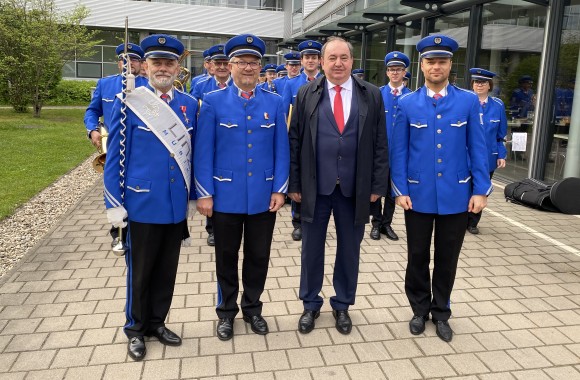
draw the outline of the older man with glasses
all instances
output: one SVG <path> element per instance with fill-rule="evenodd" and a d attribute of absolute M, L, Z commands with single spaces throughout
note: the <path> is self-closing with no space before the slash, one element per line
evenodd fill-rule
<path fill-rule="evenodd" d="M 245 34 L 234 37 L 227 42 L 224 50 L 229 59 L 233 82 L 229 88 L 205 94 L 198 121 L 200 127 L 196 136 L 196 149 L 200 149 L 194 156 L 196 190 L 199 197 L 198 209 L 201 214 L 212 217 L 214 230 L 217 286 L 217 335 L 220 340 L 228 340 L 233 337 L 234 319 L 239 310 L 237 299 L 239 291 L 238 268 L 238 254 L 243 237 L 243 261 L 242 276 L 243 290 L 241 306 L 244 321 L 248 322 L 254 334 L 266 335 L 269 330 L 266 320 L 262 316 L 262 303 L 260 299 L 264 289 L 268 268 L 270 250 L 277 211 L 283 205 L 288 186 L 289 160 L 289 146 L 282 97 L 257 86 L 262 57 L 265 51 L 265 43 L 255 35 Z"/>

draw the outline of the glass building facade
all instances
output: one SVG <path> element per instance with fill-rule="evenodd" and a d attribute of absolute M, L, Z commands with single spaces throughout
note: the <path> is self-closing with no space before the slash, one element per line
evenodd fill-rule
<path fill-rule="evenodd" d="M 419 67 L 419 58 L 415 46 L 420 39 L 430 34 L 439 33 L 451 36 L 459 42 L 460 49 L 454 54 L 451 81 L 460 87 L 470 89 L 469 67 L 479 67 L 491 70 L 498 74 L 494 83 L 493 94 L 504 102 L 508 119 L 507 152 L 507 167 L 496 171 L 494 177 L 510 181 L 531 177 L 550 181 L 572 176 L 580 178 L 580 91 L 576 91 L 575 82 L 580 69 L 579 55 L 580 43 L 580 0 L 478 0 L 432 1 L 368 0 L 345 1 L 333 0 L 334 9 L 326 11 L 323 5 L 300 21 L 303 29 L 285 40 L 288 47 L 318 32 L 346 37 L 356 47 L 355 66 L 364 68 L 366 80 L 380 86 L 386 83 L 384 57 L 388 51 L 399 50 L 408 55 L 412 62 L 409 68 L 413 76 L 410 86 L 413 90 L 424 82 Z M 531 76 L 531 84 L 523 79 Z M 521 92 L 527 94 L 522 100 Z M 415 2 L 418 8 L 411 7 Z"/>

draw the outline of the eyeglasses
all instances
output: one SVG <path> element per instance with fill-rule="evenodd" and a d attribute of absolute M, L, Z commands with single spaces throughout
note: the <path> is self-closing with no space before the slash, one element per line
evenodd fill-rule
<path fill-rule="evenodd" d="M 388 67 L 387 72 L 392 73 L 400 73 L 404 71 L 404 69 L 398 68 L 389 68 Z"/>
<path fill-rule="evenodd" d="M 474 80 L 474 84 L 477 85 L 483 85 L 488 84 L 488 81 L 484 80 Z"/>
<path fill-rule="evenodd" d="M 252 61 L 254 62 L 238 61 L 233 61 L 230 63 L 235 64 L 237 64 L 238 68 L 243 70 L 249 66 L 253 71 L 259 67 L 260 67 L 260 62 Z"/>
<path fill-rule="evenodd" d="M 229 62 L 227 61 L 213 61 L 213 64 L 217 67 L 227 67 Z"/>

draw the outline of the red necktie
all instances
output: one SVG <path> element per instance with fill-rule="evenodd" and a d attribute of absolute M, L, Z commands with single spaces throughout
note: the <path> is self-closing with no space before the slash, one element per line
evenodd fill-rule
<path fill-rule="evenodd" d="M 487 102 L 484 101 L 480 102 L 480 105 L 483 107 L 486 103 Z"/>
<path fill-rule="evenodd" d="M 245 98 L 244 99 L 248 100 L 252 97 L 253 93 L 253 91 L 249 91 L 249 92 L 242 91 L 241 93 L 241 97 Z"/>
<path fill-rule="evenodd" d="M 160 95 L 161 99 L 165 101 L 168 104 L 170 100 L 170 98 L 168 94 L 164 93 L 165 94 Z"/>
<path fill-rule="evenodd" d="M 436 101 L 442 98 L 443 97 L 442 95 L 437 93 L 438 94 L 433 95 L 433 97 Z"/>
<path fill-rule="evenodd" d="M 225 88 L 226 86 L 226 84 L 224 83 L 219 83 L 218 81 L 218 88 L 221 89 Z"/>
<path fill-rule="evenodd" d="M 344 119 L 343 106 L 342 97 L 340 92 L 342 88 L 338 85 L 334 87 L 336 94 L 334 100 L 334 115 L 338 128 L 339 131 L 342 135 L 344 128 Z"/>
<path fill-rule="evenodd" d="M 398 90 L 396 87 L 394 90 L 393 88 L 392 94 L 395 96 L 399 95 L 398 94 Z"/>

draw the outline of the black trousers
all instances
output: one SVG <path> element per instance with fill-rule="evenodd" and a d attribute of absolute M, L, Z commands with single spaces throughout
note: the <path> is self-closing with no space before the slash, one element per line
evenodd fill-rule
<path fill-rule="evenodd" d="M 467 212 L 457 214 L 445 215 L 429 214 L 406 210 L 405 217 L 408 252 L 408 261 L 405 280 L 405 291 L 413 311 L 414 315 L 426 316 L 430 313 L 434 320 L 447 321 L 451 315 L 450 298 L 455 278 L 458 261 L 465 234 L 465 228 L 467 221 Z M 433 229 L 435 227 L 433 277 L 431 282 L 429 267 L 430 261 L 430 248 Z"/>
<path fill-rule="evenodd" d="M 213 225 L 212 218 L 208 217 L 206 217 L 206 224 L 205 228 L 207 233 L 209 234 L 213 234 Z"/>
<path fill-rule="evenodd" d="M 127 270 L 127 282 L 126 323 L 124 327 L 125 334 L 129 337 L 146 335 L 148 332 L 164 325 L 172 300 L 181 244 L 187 225 L 186 220 L 176 224 L 151 224 L 134 222 L 130 221 L 128 235 L 129 249 L 125 255 Z"/>
<path fill-rule="evenodd" d="M 482 214 L 482 212 L 476 213 L 469 212 L 468 215 L 468 226 L 476 227 L 480 221 Z M 493 170 L 491 173 L 490 171 L 490 179 L 492 179 L 494 172 Z"/>
<path fill-rule="evenodd" d="M 372 221 L 371 222 L 373 227 L 378 227 L 387 226 L 391 225 L 393 218 L 395 210 L 395 201 L 393 197 L 388 194 L 384 199 L 384 208 L 382 207 L 381 202 L 382 197 L 378 199 L 370 204 L 370 213 L 372 217 Z"/>
<path fill-rule="evenodd" d="M 292 223 L 294 228 L 300 228 L 301 226 L 301 203 L 291 201 L 291 205 Z"/>
<path fill-rule="evenodd" d="M 234 318 L 239 311 L 237 300 L 239 290 L 238 267 L 238 260 L 242 237 L 244 238 L 242 276 L 243 292 L 241 302 L 242 314 L 249 316 L 262 314 L 262 303 L 259 298 L 263 292 L 267 275 L 270 255 L 270 250 L 276 217 L 276 213 L 268 211 L 254 215 L 214 212 L 212 217 L 215 240 L 216 269 L 218 292 L 216 312 L 219 318 Z"/>

